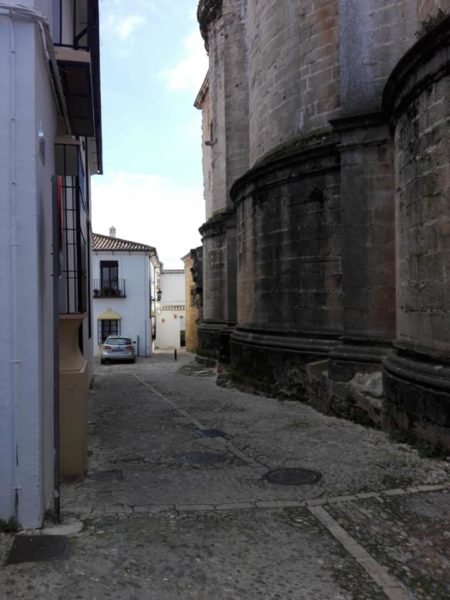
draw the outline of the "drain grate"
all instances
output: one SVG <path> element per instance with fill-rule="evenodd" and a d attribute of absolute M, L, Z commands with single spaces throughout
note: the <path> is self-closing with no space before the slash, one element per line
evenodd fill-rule
<path fill-rule="evenodd" d="M 263 477 L 270 483 L 282 485 L 298 485 L 296 486 L 305 485 L 310 485 L 318 483 L 322 478 L 321 472 L 299 468 L 281 468 L 279 469 L 272 470 Z"/>
<path fill-rule="evenodd" d="M 123 480 L 123 475 L 122 470 L 104 470 L 106 471 L 101 471 L 88 474 L 89 479 L 101 482 L 108 481 L 119 481 Z"/>
<path fill-rule="evenodd" d="M 193 465 L 198 466 L 213 466 L 217 464 L 221 464 L 229 462 L 231 458 L 227 454 L 208 452 L 197 451 L 193 451 L 184 454 L 179 457 L 181 461 L 185 464 Z"/>
<path fill-rule="evenodd" d="M 12 564 L 26 562 L 45 561 L 68 560 L 69 556 L 69 540 L 67 536 L 47 535 L 18 535 L 15 538 L 7 560 L 5 564 Z"/>

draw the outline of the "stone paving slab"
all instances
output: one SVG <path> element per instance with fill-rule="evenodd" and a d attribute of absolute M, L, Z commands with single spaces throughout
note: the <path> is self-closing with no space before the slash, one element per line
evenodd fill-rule
<path fill-rule="evenodd" d="M 200 369 L 182 352 L 177 363 L 164 354 L 130 365 L 99 366 L 90 396 L 89 433 L 89 471 L 93 478 L 62 485 L 63 530 L 71 538 L 70 559 L 64 563 L 31 563 L 3 566 L 14 536 L 0 534 L 0 599 L 159 600 L 304 600 L 399 599 L 405 596 L 412 599 L 443 600 L 448 556 L 448 517 L 443 517 L 450 479 L 449 462 L 423 459 L 411 448 L 392 443 L 385 434 L 320 414 L 300 403 L 284 402 L 216 386 L 214 371 L 202 365 Z M 322 472 L 322 480 L 315 485 L 287 486 L 271 484 L 263 478 L 269 468 L 296 467 Z M 208 438 L 198 434 L 205 429 L 222 429 L 228 438 Z M 194 462 L 203 453 L 224 454 L 226 460 Z M 45 533 L 63 531 L 48 524 Z"/>
<path fill-rule="evenodd" d="M 312 600 L 381 600 L 385 597 L 364 572 L 305 509 L 288 509 L 278 512 L 268 511 L 250 514 L 250 519 L 246 512 L 168 514 L 117 519 L 101 517 L 86 521 L 84 531 L 72 538 L 71 556 L 68 562 L 53 564 L 32 563 L 10 566 L 0 572 L 0 587 L 5 598 L 24 600 L 67 598 L 81 600 L 179 600 Z"/>
<path fill-rule="evenodd" d="M 380 500 L 370 499 L 334 504 L 326 509 L 348 533 L 368 550 L 372 555 L 409 588 L 414 589 L 415 597 L 419 600 L 448 600 L 450 596 L 450 490 L 435 492 L 426 492 L 414 494 L 386 495 Z"/>

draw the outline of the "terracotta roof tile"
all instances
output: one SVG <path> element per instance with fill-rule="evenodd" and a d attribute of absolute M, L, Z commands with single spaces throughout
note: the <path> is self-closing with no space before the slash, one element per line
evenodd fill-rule
<path fill-rule="evenodd" d="M 101 250 L 104 251 L 121 251 L 150 252 L 156 252 L 155 248 L 151 246 L 123 239 L 92 233 L 92 250 L 97 251 Z"/>

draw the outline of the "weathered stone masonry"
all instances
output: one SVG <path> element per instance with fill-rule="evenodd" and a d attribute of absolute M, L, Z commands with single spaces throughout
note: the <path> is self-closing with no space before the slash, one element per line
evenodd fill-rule
<path fill-rule="evenodd" d="M 397 315 L 398 323 L 395 350 L 385 361 L 385 375 L 386 411 L 391 420 L 390 424 L 412 432 L 417 436 L 435 439 L 449 447 L 450 414 L 450 127 L 450 17 L 448 17 L 415 45 L 396 67 L 387 84 L 384 98 L 386 112 L 390 115 L 394 136 L 396 175 L 397 241 L 398 273 L 397 298 Z"/>
<path fill-rule="evenodd" d="M 449 252 L 448 60 L 447 43 L 449 0 L 201 0 L 197 14 L 210 58 L 209 72 L 196 106 L 203 110 L 203 127 L 206 221 L 202 228 L 204 256 L 204 318 L 199 330 L 199 352 L 230 362 L 233 375 L 278 396 L 308 401 L 324 411 L 388 427 L 399 427 L 417 436 L 440 441 L 450 447 L 450 341 L 448 264 Z M 372 396 L 370 390 L 381 378 L 384 363 L 384 405 L 381 386 Z"/>

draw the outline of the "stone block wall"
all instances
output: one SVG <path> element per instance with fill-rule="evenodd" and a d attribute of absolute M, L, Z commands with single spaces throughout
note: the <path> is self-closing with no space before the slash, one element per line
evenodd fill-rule
<path fill-rule="evenodd" d="M 211 216 L 227 208 L 227 179 L 226 175 L 227 167 L 226 125 L 225 102 L 225 93 L 224 50 L 225 36 L 223 19 L 221 18 L 211 23 L 208 32 L 209 62 L 208 80 L 209 84 L 208 110 L 209 124 L 205 123 L 205 130 L 209 129 L 208 152 L 211 163 Z"/>
<path fill-rule="evenodd" d="M 400 62 L 389 79 L 384 96 L 386 111 L 390 114 L 394 137 L 396 170 L 397 244 L 398 276 L 397 291 L 397 335 L 394 352 L 385 362 L 386 411 L 391 419 L 391 424 L 417 436 L 439 442 L 450 449 L 450 272 L 448 267 L 450 255 L 450 129 L 450 15 L 422 37 Z"/>
<path fill-rule="evenodd" d="M 247 16 L 246 3 L 239 0 L 223 0 L 223 13 L 224 29 L 227 41 L 223 57 L 225 81 L 224 97 L 225 105 L 225 130 L 222 134 L 218 129 L 218 135 L 224 135 L 226 142 L 226 169 L 227 195 L 235 180 L 246 172 L 249 166 L 249 118 L 248 75 L 246 30 Z M 228 195 L 228 203 L 231 207 L 230 199 Z"/>
<path fill-rule="evenodd" d="M 317 147 L 308 149 L 250 171 L 231 191 L 237 205 L 238 237 L 238 327 L 302 335 L 308 334 L 339 335 L 342 322 L 341 289 L 341 224 L 339 170 L 339 157 L 332 138 L 327 145 L 322 143 Z"/>
<path fill-rule="evenodd" d="M 328 128 L 328 119 L 335 114 L 339 104 L 339 73 L 337 17 L 337 0 L 322 0 L 301 3 L 296 0 L 248 0 L 248 27 L 250 164 L 254 164 L 268 153 L 287 142 L 309 134 L 321 128 Z"/>
<path fill-rule="evenodd" d="M 276 395 L 308 401 L 335 414 L 373 423 L 413 430 L 420 436 L 439 429 L 439 441 L 450 426 L 450 334 L 448 320 L 450 290 L 447 274 L 449 225 L 448 74 L 450 59 L 444 60 L 446 39 L 442 33 L 441 47 L 431 44 L 433 33 L 445 30 L 445 12 L 450 10 L 450 0 L 202 0 L 200 4 L 201 26 L 210 54 L 208 111 L 218 139 L 210 149 L 211 203 L 210 219 L 202 229 L 205 255 L 205 318 L 199 334 L 209 352 L 230 360 L 234 374 Z M 380 383 L 384 364 L 385 405 L 380 390 L 373 397 L 364 386 L 366 381 Z M 309 367 L 309 363 L 320 364 L 320 374 Z"/>
<path fill-rule="evenodd" d="M 341 75 L 341 102 L 344 115 L 380 111 L 382 92 L 388 76 L 395 64 L 414 41 L 414 34 L 416 30 L 416 11 L 415 0 L 339 0 L 340 55 Z"/>
<path fill-rule="evenodd" d="M 450 0 L 417 0 L 417 21 L 420 29 L 423 22 L 430 18 L 438 14 L 439 9 L 445 13 L 450 12 Z"/>
<path fill-rule="evenodd" d="M 203 281 L 204 319 L 199 338 L 199 351 L 209 355 L 219 352 L 221 356 L 228 356 L 228 351 L 223 347 L 236 320 L 236 250 L 235 217 L 229 194 L 232 183 L 248 169 L 248 86 L 246 53 L 246 3 L 239 0 L 202 0 L 199 5 L 198 14 L 202 32 L 209 55 L 209 70 L 206 83 L 207 93 L 200 94 L 196 104 L 203 112 L 204 173 L 208 174 L 205 180 L 205 194 L 207 203 L 206 222 L 201 229 L 204 247 L 204 277 Z"/>

